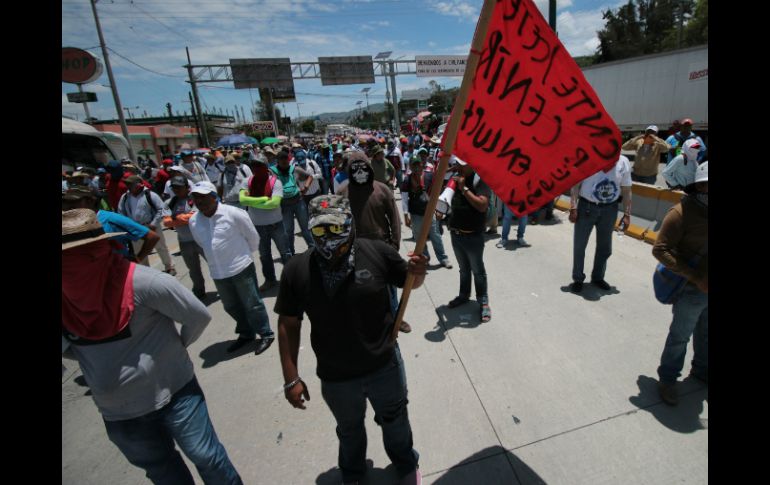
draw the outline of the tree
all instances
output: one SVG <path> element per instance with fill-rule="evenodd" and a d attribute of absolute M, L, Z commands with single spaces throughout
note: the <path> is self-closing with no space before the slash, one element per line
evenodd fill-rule
<path fill-rule="evenodd" d="M 300 130 L 303 132 L 309 133 L 313 133 L 315 130 L 315 123 L 314 121 L 310 119 L 305 119 L 300 125 Z"/>
<path fill-rule="evenodd" d="M 606 23 L 603 29 L 597 33 L 600 41 L 595 57 L 595 62 L 604 62 L 702 44 L 708 42 L 708 0 L 698 0 L 696 9 L 694 0 L 630 0 L 615 11 L 609 9 L 602 13 Z"/>

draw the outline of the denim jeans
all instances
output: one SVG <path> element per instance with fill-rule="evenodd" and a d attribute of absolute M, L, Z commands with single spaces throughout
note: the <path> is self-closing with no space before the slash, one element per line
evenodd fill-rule
<path fill-rule="evenodd" d="M 311 234 L 308 228 L 308 211 L 305 203 L 300 195 L 300 200 L 292 204 L 284 204 L 282 200 L 281 206 L 283 218 L 283 224 L 287 237 L 289 251 L 291 255 L 295 255 L 295 250 L 294 239 L 295 235 L 294 230 L 294 217 L 298 221 L 302 235 L 309 248 L 313 248 L 314 244 Z"/>
<path fill-rule="evenodd" d="M 693 340 L 694 356 L 692 362 L 692 367 L 695 372 L 700 375 L 708 373 L 708 295 L 702 292 L 693 284 L 687 283 L 673 305 L 673 318 L 657 372 L 661 382 L 674 383 L 680 375 L 683 368 L 688 342 L 692 334 Z"/>
<path fill-rule="evenodd" d="M 260 238 L 259 247 L 260 260 L 262 268 L 262 273 L 266 281 L 277 281 L 271 248 L 271 240 L 275 243 L 284 266 L 287 263 L 291 256 L 286 238 L 286 233 L 282 222 L 277 222 L 269 225 L 255 226 Z"/>
<path fill-rule="evenodd" d="M 656 183 L 657 177 L 656 175 L 644 176 L 635 175 L 633 172 L 631 175 L 633 181 L 654 185 Z"/>
<path fill-rule="evenodd" d="M 503 218 L 501 239 L 503 242 L 507 242 L 514 215 L 512 211 L 505 205 L 503 208 Z M 517 239 L 523 239 L 525 231 L 529 216 L 525 215 L 518 218 Z"/>
<path fill-rule="evenodd" d="M 475 282 L 476 295 L 478 302 L 488 302 L 487 281 L 487 277 L 483 261 L 484 239 L 482 232 L 476 232 L 468 234 L 464 234 L 451 231 L 451 240 L 454 251 L 460 270 L 460 296 L 470 299 L 471 287 L 471 273 Z"/>
<path fill-rule="evenodd" d="M 414 471 L 418 464 L 419 455 L 413 447 L 412 432 L 408 417 L 407 402 L 407 389 L 400 352 L 396 350 L 392 360 L 380 369 L 360 378 L 339 382 L 321 381 L 322 396 L 333 414 L 337 423 L 336 431 L 339 439 L 338 465 L 342 473 L 343 482 L 350 482 L 362 479 L 366 472 L 366 458 L 367 438 L 365 426 L 366 400 L 370 402 L 375 413 L 374 420 L 382 429 L 384 449 L 401 478 Z"/>
<path fill-rule="evenodd" d="M 224 310 L 237 322 L 235 331 L 242 338 L 255 338 L 258 333 L 263 338 L 275 336 L 270 327 L 268 313 L 259 293 L 255 265 L 252 263 L 245 269 L 233 277 L 222 279 L 215 279 L 214 282 L 223 304 Z"/>
<path fill-rule="evenodd" d="M 604 280 L 606 269 L 606 263 L 612 252 L 612 234 L 618 213 L 618 202 L 602 206 L 590 203 L 581 198 L 578 203 L 577 210 L 578 214 L 574 232 L 573 245 L 573 259 L 572 278 L 576 283 L 585 281 L 584 265 L 585 251 L 589 238 L 594 226 L 596 226 L 596 248 L 591 280 Z"/>
<path fill-rule="evenodd" d="M 439 262 L 441 262 L 448 259 L 438 227 L 438 224 L 434 216 L 431 221 L 431 228 L 428 234 L 429 239 L 432 244 L 434 251 Z M 412 226 L 412 231 L 416 241 L 419 236 L 422 226 L 424 218 L 424 215 L 411 214 Z M 431 258 L 426 243 L 423 253 L 427 258 Z"/>
<path fill-rule="evenodd" d="M 178 451 L 174 448 L 174 442 L 195 465 L 205 484 L 226 484 L 239 485 L 243 482 L 231 462 L 224 447 L 218 439 L 208 413 L 204 395 L 195 377 L 191 381 L 173 395 L 171 401 L 161 409 L 136 418 L 119 421 L 104 421 L 108 437 L 120 450 L 130 463 L 144 470 L 148 479 L 157 485 L 194 485 L 194 480 Z"/>
<path fill-rule="evenodd" d="M 193 285 L 192 291 L 197 296 L 205 293 L 205 284 L 203 275 L 201 269 L 200 257 L 206 259 L 202 248 L 194 241 L 179 241 L 180 249 L 184 262 L 188 269 Z"/>

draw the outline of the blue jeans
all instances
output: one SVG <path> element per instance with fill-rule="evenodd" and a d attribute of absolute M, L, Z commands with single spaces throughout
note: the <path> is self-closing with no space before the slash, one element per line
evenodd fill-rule
<path fill-rule="evenodd" d="M 583 282 L 586 277 L 584 271 L 584 257 L 589 238 L 594 226 L 596 226 L 596 249 L 591 277 L 591 281 L 604 280 L 606 269 L 606 263 L 612 252 L 612 234 L 618 212 L 618 202 L 601 206 L 589 202 L 581 198 L 578 203 L 577 210 L 578 214 L 574 232 L 573 245 L 573 258 L 572 279 L 576 282 Z"/>
<path fill-rule="evenodd" d="M 308 211 L 305 203 L 300 195 L 298 202 L 290 204 L 284 204 L 282 200 L 281 208 L 283 219 L 283 225 L 286 233 L 289 251 L 291 255 L 295 255 L 295 250 L 294 239 L 295 235 L 294 230 L 294 218 L 296 217 L 300 227 L 302 235 L 309 248 L 313 248 L 314 244 L 311 234 L 308 228 Z"/>
<path fill-rule="evenodd" d="M 374 420 L 382 429 L 384 447 L 399 476 L 403 477 L 415 470 L 418 464 L 419 454 L 414 450 L 412 432 L 408 417 L 407 404 L 407 389 L 400 352 L 396 349 L 392 360 L 380 369 L 360 378 L 339 382 L 321 381 L 322 396 L 333 414 L 337 423 L 336 431 L 339 439 L 338 465 L 342 473 L 343 482 L 350 482 L 362 479 L 366 472 L 366 456 L 367 438 L 365 426 L 366 400 L 370 402 L 375 413 Z"/>
<path fill-rule="evenodd" d="M 438 224 L 434 216 L 431 221 L 431 228 L 428 234 L 429 239 L 433 246 L 434 251 L 439 262 L 441 262 L 448 259 L 438 227 Z M 412 227 L 412 231 L 416 240 L 420 233 L 425 215 L 410 214 Z M 431 258 L 426 244 L 423 253 L 427 258 Z"/>
<path fill-rule="evenodd" d="M 503 242 L 507 242 L 514 215 L 512 211 L 505 205 L 503 207 L 503 218 L 501 239 Z M 522 239 L 524 236 L 525 230 L 528 220 L 528 215 L 519 217 L 518 222 L 517 235 L 517 239 Z"/>
<path fill-rule="evenodd" d="M 631 176 L 633 181 L 654 185 L 656 183 L 657 177 L 656 175 L 646 176 L 639 176 L 632 173 Z"/>
<path fill-rule="evenodd" d="M 195 377 L 174 394 L 170 402 L 161 409 L 136 418 L 119 421 L 104 421 L 108 437 L 120 450 L 130 463 L 144 470 L 148 479 L 157 485 L 194 485 L 194 480 L 178 451 L 174 447 L 175 442 L 196 467 L 205 484 L 226 484 L 239 485 L 243 483 L 231 462 L 224 447 L 218 439 L 208 413 L 204 395 Z"/>
<path fill-rule="evenodd" d="M 479 302 L 488 302 L 487 281 L 487 277 L 483 261 L 484 239 L 482 232 L 476 232 L 468 234 L 459 234 L 451 229 L 451 240 L 455 255 L 458 262 L 460 273 L 460 297 L 470 298 L 471 288 L 471 273 L 475 282 L 476 296 Z"/>
<path fill-rule="evenodd" d="M 184 262 L 188 269 L 193 285 L 192 291 L 196 296 L 205 294 L 205 283 L 201 268 L 200 257 L 206 260 L 205 255 L 201 247 L 194 241 L 179 241 L 180 249 Z"/>
<path fill-rule="evenodd" d="M 674 383 L 681 374 L 689 340 L 693 335 L 694 356 L 692 362 L 692 368 L 699 375 L 708 374 L 708 294 L 701 292 L 694 284 L 687 283 L 673 305 L 673 318 L 657 372 L 661 382 Z"/>
<path fill-rule="evenodd" d="M 259 293 L 255 265 L 252 263 L 245 269 L 233 277 L 222 279 L 215 279 L 214 282 L 223 304 L 225 311 L 237 322 L 235 331 L 242 338 L 256 338 L 257 333 L 263 338 L 275 336 L 270 327 L 268 313 Z"/>
<path fill-rule="evenodd" d="M 260 261 L 262 268 L 262 273 L 266 281 L 277 281 L 273 260 L 271 249 L 271 240 L 275 243 L 284 266 L 291 257 L 288 247 L 285 230 L 282 222 L 275 222 L 277 223 L 267 225 L 255 226 L 260 237 L 259 246 Z"/>

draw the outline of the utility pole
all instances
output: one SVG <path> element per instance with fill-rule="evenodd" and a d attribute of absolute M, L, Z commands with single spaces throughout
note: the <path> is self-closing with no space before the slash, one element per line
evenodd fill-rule
<path fill-rule="evenodd" d="M 397 93 L 396 88 L 395 79 L 395 75 L 394 62 L 390 61 L 389 63 L 393 101 L 394 117 L 395 125 L 391 128 L 396 134 L 400 129 L 400 119 L 398 107 Z"/>
<path fill-rule="evenodd" d="M 677 49 L 681 48 L 681 43 L 683 26 L 684 14 L 684 9 L 683 0 L 678 0 L 679 8 L 678 30 L 677 39 Z"/>
<path fill-rule="evenodd" d="M 89 110 L 87 104 L 89 103 L 85 102 L 83 104 L 82 102 L 85 111 L 86 117 L 86 123 L 88 123 L 91 117 L 90 116 Z M 78 90 L 80 93 L 84 93 L 83 92 L 82 84 L 78 83 L 77 86 L 78 86 Z"/>
<path fill-rule="evenodd" d="M 243 121 L 244 125 L 247 121 L 245 115 L 243 106 L 240 107 L 241 111 L 241 117 Z"/>
<path fill-rule="evenodd" d="M 273 88 L 268 88 L 270 107 L 272 114 L 276 136 L 280 135 L 279 134 L 279 129 L 276 114 L 276 109 L 274 103 L 273 92 Z M 285 113 L 285 104 L 284 106 L 284 115 Z"/>
<path fill-rule="evenodd" d="M 554 32 L 555 34 L 556 32 L 556 0 L 549 0 L 549 25 Z"/>
<path fill-rule="evenodd" d="M 101 29 L 96 7 L 96 0 L 90 0 L 102 51 L 109 80 L 121 128 L 122 133 L 128 143 L 128 151 L 130 160 L 135 160 L 134 151 L 130 141 L 129 134 L 123 113 L 122 107 L 118 93 L 116 83 L 113 75 L 105 42 Z"/>
<path fill-rule="evenodd" d="M 172 106 L 170 102 L 168 102 L 167 101 L 166 106 L 168 113 L 169 119 L 169 123 L 173 123 L 173 119 Z"/>
<path fill-rule="evenodd" d="M 192 93 L 188 90 L 188 95 L 190 102 L 192 115 L 193 119 L 198 120 L 198 116 L 196 115 L 196 111 L 195 106 L 193 100 Z M 209 146 L 203 142 L 203 137 L 200 131 L 199 132 L 199 137 L 198 135 L 200 145 L 198 146 Z"/>
<path fill-rule="evenodd" d="M 205 121 L 198 94 L 196 82 L 194 80 L 191 61 L 188 47 L 186 47 L 186 51 L 188 62 L 187 66 L 189 81 L 190 82 L 197 112 L 199 116 L 197 125 L 199 134 L 204 146 L 209 146 L 208 134 L 207 131 Z"/>
<path fill-rule="evenodd" d="M 236 125 L 239 124 L 240 124 L 239 117 L 238 107 L 234 105 L 235 119 Z"/>

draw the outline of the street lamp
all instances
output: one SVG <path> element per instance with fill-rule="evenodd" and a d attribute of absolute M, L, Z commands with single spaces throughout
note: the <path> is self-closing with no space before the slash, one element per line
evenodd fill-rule
<path fill-rule="evenodd" d="M 367 87 L 362 89 L 361 93 L 364 93 L 366 97 L 367 112 L 368 110 L 369 112 L 368 94 L 368 92 L 372 89 L 369 87 Z"/>
<path fill-rule="evenodd" d="M 383 77 L 385 78 L 386 90 L 386 108 L 390 101 L 390 92 L 388 84 L 388 78 L 386 74 L 385 60 L 391 57 L 392 51 L 379 52 L 375 57 L 375 60 L 382 60 L 381 64 Z M 390 119 L 390 110 L 385 109 L 389 117 Z"/>
<path fill-rule="evenodd" d="M 130 119 L 133 119 L 133 116 L 130 110 L 133 109 L 138 109 L 141 107 L 140 106 L 136 106 L 132 107 L 124 107 L 121 109 L 126 110 Z"/>

